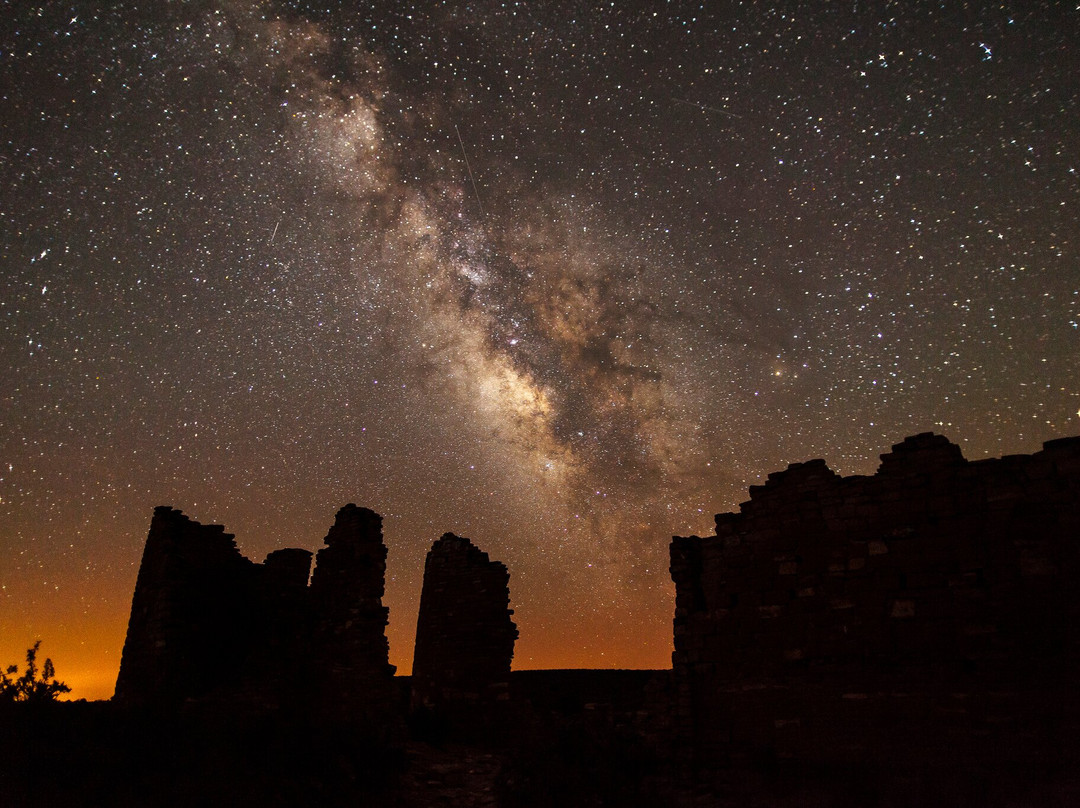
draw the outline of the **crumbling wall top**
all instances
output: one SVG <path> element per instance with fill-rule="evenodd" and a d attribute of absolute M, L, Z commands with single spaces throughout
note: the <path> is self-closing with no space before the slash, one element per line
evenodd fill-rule
<path fill-rule="evenodd" d="M 336 515 L 335 521 L 324 540 L 325 544 L 332 547 L 343 542 L 352 542 L 361 541 L 372 542 L 382 544 L 382 516 L 367 508 L 359 507 L 352 502 L 340 508 Z"/>
<path fill-rule="evenodd" d="M 930 472 L 947 469 L 954 469 L 967 464 L 958 445 L 952 443 L 944 436 L 929 432 L 924 432 L 907 438 L 891 447 L 891 452 L 880 456 L 881 462 L 877 474 L 882 475 L 889 475 Z"/>
<path fill-rule="evenodd" d="M 509 605 L 509 573 L 502 563 L 495 561 L 466 538 L 447 533 L 435 542 L 427 556 L 417 626 L 413 671 L 413 702 L 444 709 L 455 703 L 474 705 L 490 702 L 505 694 L 517 632 Z"/>

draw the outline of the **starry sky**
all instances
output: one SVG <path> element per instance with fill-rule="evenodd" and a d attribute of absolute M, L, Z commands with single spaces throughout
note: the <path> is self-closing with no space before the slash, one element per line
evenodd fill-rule
<path fill-rule="evenodd" d="M 970 459 L 1038 450 L 1042 441 L 1080 432 L 1080 8 L 1073 3 L 509 2 L 325 3 L 212 0 L 99 4 L 0 2 L 0 663 L 17 662 L 35 638 L 79 698 L 111 696 L 151 508 L 166 503 L 205 523 L 223 523 L 253 560 L 283 545 L 318 549 L 338 507 L 352 501 L 384 515 L 391 660 L 408 672 L 426 549 L 446 530 L 467 536 L 508 567 L 519 630 L 514 667 L 668 667 L 673 603 L 666 551 L 672 534 L 710 533 L 713 513 L 735 509 L 749 486 L 789 463 L 822 456 L 840 474 L 873 473 L 879 455 L 907 435 L 931 429 L 948 435 Z"/>

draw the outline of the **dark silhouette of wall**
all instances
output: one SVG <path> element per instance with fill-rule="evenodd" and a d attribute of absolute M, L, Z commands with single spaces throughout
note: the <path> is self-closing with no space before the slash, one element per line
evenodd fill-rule
<path fill-rule="evenodd" d="M 116 700 L 132 702 L 174 702 L 203 696 L 222 685 L 236 685 L 252 653 L 252 636 L 270 631 L 257 608 L 268 582 L 264 569 L 240 555 L 233 537 L 219 525 L 202 525 L 170 507 L 157 507 L 154 512 L 136 584 L 128 630 L 116 687 Z"/>
<path fill-rule="evenodd" d="M 673 720 L 679 749 L 700 772 L 754 757 L 848 765 L 869 763 L 895 772 L 945 767 L 954 772 L 1016 767 L 1028 771 L 1049 771 L 1074 752 L 1080 721 L 1075 682 L 1079 659 L 1080 602 L 1074 591 L 1080 570 L 1080 437 L 1051 441 L 1037 454 L 970 462 L 945 437 L 925 432 L 892 447 L 875 475 L 841 478 L 819 460 L 794 465 L 752 488 L 739 513 L 717 514 L 715 536 L 673 538 L 670 569 L 676 586 Z"/>
<path fill-rule="evenodd" d="M 165 706 L 193 699 L 222 699 L 271 706 L 302 702 L 315 710 L 323 708 L 347 719 L 378 718 L 397 701 L 385 632 L 388 610 L 382 606 L 386 554 L 379 515 L 351 504 L 341 508 L 328 534 L 309 588 L 310 551 L 288 548 L 270 553 L 262 565 L 242 557 L 232 537 L 219 525 L 201 525 L 168 506 L 155 509 L 134 593 L 132 608 L 114 699 L 122 703 Z"/>
<path fill-rule="evenodd" d="M 310 589 L 313 613 L 313 662 L 316 669 L 326 674 L 324 706 L 331 711 L 343 709 L 353 714 L 374 712 L 370 718 L 378 721 L 378 712 L 398 698 L 393 683 L 394 667 L 388 663 L 389 646 L 385 633 L 390 609 L 382 605 L 387 551 L 381 531 L 382 517 L 373 511 L 350 504 L 339 510 L 334 523 L 324 540 L 327 546 L 318 552 Z"/>
<path fill-rule="evenodd" d="M 412 680 L 414 706 L 422 706 L 442 712 L 460 712 L 464 708 L 477 708 L 508 698 L 508 684 L 514 645 L 518 633 L 509 608 L 509 574 L 504 564 L 493 561 L 467 539 L 447 533 L 434 543 L 427 556 L 417 625 Z"/>

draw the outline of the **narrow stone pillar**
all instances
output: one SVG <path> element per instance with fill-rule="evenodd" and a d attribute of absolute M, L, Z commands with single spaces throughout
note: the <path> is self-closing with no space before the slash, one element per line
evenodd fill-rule
<path fill-rule="evenodd" d="M 514 644 L 518 634 L 509 606 L 508 571 L 502 563 L 493 561 L 467 539 L 448 533 L 434 543 L 427 557 L 418 619 L 413 668 L 413 707 L 425 707 L 446 715 L 467 715 L 467 708 L 484 708 L 506 698 Z"/>
<path fill-rule="evenodd" d="M 385 633 L 389 609 L 382 605 L 387 551 L 382 538 L 382 517 L 371 510 L 348 504 L 339 510 L 334 523 L 325 539 L 326 546 L 317 553 L 311 588 L 315 619 L 313 634 L 313 661 L 321 692 L 318 699 L 333 713 L 363 721 L 366 715 L 375 723 L 383 721 L 396 707 L 397 700 L 393 680 L 395 667 L 388 662 L 389 646 Z"/>

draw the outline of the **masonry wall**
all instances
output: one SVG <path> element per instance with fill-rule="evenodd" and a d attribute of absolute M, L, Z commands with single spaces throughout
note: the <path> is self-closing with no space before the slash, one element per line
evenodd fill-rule
<path fill-rule="evenodd" d="M 968 462 L 946 438 L 925 432 L 892 447 L 874 476 L 840 478 L 820 460 L 793 465 L 754 488 L 738 513 L 717 515 L 715 536 L 673 539 L 670 566 L 676 589 L 674 672 L 676 739 L 685 756 L 700 772 L 750 758 L 788 758 L 827 765 L 869 764 L 893 769 L 1052 766 L 1076 749 L 1080 712 L 1074 691 L 1078 662 L 1080 507 L 1080 437 L 1050 442 L 1037 454 Z"/>
<path fill-rule="evenodd" d="M 385 725 L 388 719 L 388 706 L 396 703 L 397 691 L 393 682 L 395 667 L 388 662 L 389 646 L 385 633 L 390 609 L 382 605 L 387 553 L 382 534 L 382 517 L 372 510 L 349 504 L 339 510 L 318 554 L 310 588 L 313 650 L 309 664 L 320 676 L 315 683 L 319 703 L 329 716 L 345 713 L 364 720 L 372 726 Z"/>
<path fill-rule="evenodd" d="M 481 708 L 508 697 L 508 684 L 514 645 L 518 633 L 509 608 L 509 573 L 503 564 L 492 560 L 467 539 L 447 533 L 434 543 L 427 556 L 417 626 L 412 679 L 413 703 L 444 712 L 459 712 L 464 708 Z"/>
<path fill-rule="evenodd" d="M 252 607 L 260 581 L 258 567 L 239 553 L 233 537 L 219 525 L 201 525 L 171 507 L 157 507 L 154 512 L 133 597 L 132 609 L 116 689 L 117 700 L 133 702 L 170 702 L 199 697 L 224 684 L 232 684 L 251 651 L 249 639 L 257 615 Z"/>
<path fill-rule="evenodd" d="M 340 510 L 327 536 L 310 587 L 311 552 L 299 548 L 272 551 L 261 565 L 242 557 L 231 534 L 218 525 L 202 525 L 168 506 L 155 509 L 140 568 L 114 697 L 118 702 L 166 706 L 192 700 L 214 699 L 266 707 L 305 705 L 305 709 L 324 709 L 336 717 L 395 729 L 397 697 L 385 634 L 389 610 L 382 606 L 386 553 L 379 514 L 350 504 Z"/>

